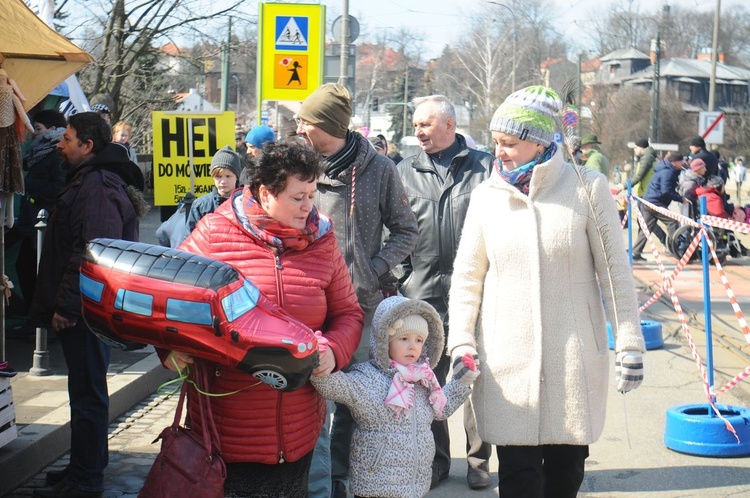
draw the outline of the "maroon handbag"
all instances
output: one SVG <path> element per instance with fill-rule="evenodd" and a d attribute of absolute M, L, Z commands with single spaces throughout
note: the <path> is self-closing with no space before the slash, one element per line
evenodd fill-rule
<path fill-rule="evenodd" d="M 201 425 L 203 432 L 202 436 L 197 435 L 193 430 L 179 425 L 189 383 L 185 382 L 182 388 L 173 424 L 165 428 L 154 441 L 162 440 L 161 448 L 147 476 L 143 487 L 139 493 L 137 498 L 182 498 L 187 497 L 224 498 L 224 483 L 226 476 L 226 467 L 222 458 L 219 440 L 208 397 L 194 392 L 200 409 Z M 195 366 L 196 376 L 195 381 L 199 388 L 205 391 L 208 385 L 205 367 L 196 362 Z"/>

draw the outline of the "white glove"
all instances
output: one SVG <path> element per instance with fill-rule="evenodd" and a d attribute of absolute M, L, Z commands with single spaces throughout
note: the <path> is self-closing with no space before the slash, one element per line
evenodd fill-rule
<path fill-rule="evenodd" d="M 615 368 L 617 385 L 616 389 L 623 394 L 635 389 L 640 386 L 643 380 L 643 363 L 642 354 L 637 351 L 622 351 L 616 354 Z"/>
<path fill-rule="evenodd" d="M 461 357 L 456 356 L 454 359 L 453 368 L 453 378 L 465 385 L 470 387 L 479 375 L 480 373 L 477 366 L 477 362 L 471 352 L 467 352 Z"/>

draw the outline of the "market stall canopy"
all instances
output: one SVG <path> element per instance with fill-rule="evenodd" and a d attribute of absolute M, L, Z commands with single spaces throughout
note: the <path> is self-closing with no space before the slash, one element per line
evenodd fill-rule
<path fill-rule="evenodd" d="M 54 88 L 72 74 L 94 60 L 94 58 L 48 26 L 29 9 L 22 0 L 3 0 L 3 6 L 0 11 L 0 66 L 7 71 L 10 78 L 14 79 L 25 97 L 24 108 L 28 110 L 40 101 Z"/>

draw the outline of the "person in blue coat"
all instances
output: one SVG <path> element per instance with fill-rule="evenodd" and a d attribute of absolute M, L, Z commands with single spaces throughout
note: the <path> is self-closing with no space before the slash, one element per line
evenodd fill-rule
<path fill-rule="evenodd" d="M 654 168 L 654 173 L 643 199 L 657 206 L 668 209 L 671 202 L 685 202 L 684 198 L 677 192 L 678 177 L 684 163 L 683 155 L 676 151 L 672 151 L 664 158 L 660 160 Z M 665 215 L 644 207 L 642 213 L 649 232 L 653 231 L 659 220 L 665 223 L 667 229 L 667 233 L 670 237 L 678 225 L 677 221 Z M 638 238 L 632 250 L 632 257 L 634 261 L 645 261 L 641 254 L 647 242 L 644 232 L 640 231 Z"/>

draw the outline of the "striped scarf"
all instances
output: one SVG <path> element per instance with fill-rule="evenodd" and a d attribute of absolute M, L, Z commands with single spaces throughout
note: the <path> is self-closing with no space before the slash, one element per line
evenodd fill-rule
<path fill-rule="evenodd" d="M 505 181 L 514 186 L 525 195 L 529 195 L 530 182 L 534 168 L 537 164 L 541 164 L 550 160 L 554 155 L 557 149 L 556 145 L 553 141 L 548 148 L 544 150 L 541 154 L 531 161 L 521 166 L 509 171 L 504 171 L 501 164 L 496 158 L 495 163 L 495 170 Z"/>
<path fill-rule="evenodd" d="M 331 178 L 335 178 L 351 166 L 355 160 L 358 152 L 361 135 L 355 132 L 347 131 L 346 142 L 343 148 L 330 156 L 324 158 L 322 162 L 324 166 L 325 174 Z"/>

